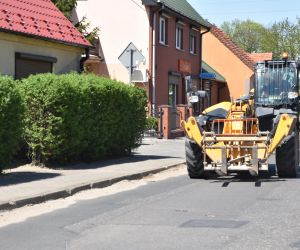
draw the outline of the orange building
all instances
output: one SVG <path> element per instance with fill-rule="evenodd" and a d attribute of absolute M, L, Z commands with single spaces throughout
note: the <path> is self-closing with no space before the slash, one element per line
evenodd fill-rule
<path fill-rule="evenodd" d="M 237 98 L 248 92 L 253 82 L 254 66 L 254 62 L 249 54 L 232 42 L 232 40 L 220 29 L 212 24 L 211 31 L 203 36 L 203 60 L 211 67 L 224 77 L 227 85 L 222 84 L 214 86 L 211 90 L 211 99 L 219 102 L 229 100 L 232 98 Z M 219 98 L 215 98 L 217 94 Z M 208 81 L 206 85 L 210 84 Z M 212 102 L 211 105 L 216 104 Z"/>

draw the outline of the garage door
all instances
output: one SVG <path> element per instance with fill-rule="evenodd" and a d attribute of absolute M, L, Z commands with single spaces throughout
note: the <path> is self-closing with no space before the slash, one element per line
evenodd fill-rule
<path fill-rule="evenodd" d="M 48 57 L 36 55 L 21 53 L 16 53 L 15 60 L 15 77 L 16 79 L 20 79 L 25 78 L 32 74 L 45 73 L 52 73 L 53 71 L 53 63 L 57 62 L 57 59 L 53 57 Z"/>

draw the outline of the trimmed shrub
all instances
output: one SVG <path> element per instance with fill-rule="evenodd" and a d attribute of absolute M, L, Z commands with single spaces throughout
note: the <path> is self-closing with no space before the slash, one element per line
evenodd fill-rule
<path fill-rule="evenodd" d="M 78 161 L 91 161 L 113 156 L 120 156 L 130 152 L 132 148 L 137 147 L 145 126 L 145 108 L 147 99 L 144 91 L 106 78 L 93 75 L 79 75 L 74 73 L 63 75 L 44 74 L 31 76 L 23 81 L 20 87 L 25 103 L 25 138 L 29 146 L 30 154 L 34 163 L 58 162 L 63 163 Z"/>
<path fill-rule="evenodd" d="M 0 143 L 0 174 L 7 164 L 11 163 L 13 156 L 17 153 L 19 144 L 21 141 L 22 132 L 23 124 L 22 122 L 24 113 L 24 109 L 21 97 L 16 87 L 16 83 L 12 78 L 5 76 L 1 76 L 0 79 Z"/>

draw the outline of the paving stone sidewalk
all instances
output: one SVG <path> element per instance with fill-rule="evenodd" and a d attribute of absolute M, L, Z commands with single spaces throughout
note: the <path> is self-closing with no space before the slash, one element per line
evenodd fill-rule
<path fill-rule="evenodd" d="M 141 147 L 134 151 L 132 156 L 123 158 L 97 162 L 90 164 L 78 164 L 70 166 L 65 169 L 53 169 L 36 167 L 28 165 L 5 171 L 4 175 L 0 176 L 0 210 L 7 210 L 31 204 L 41 203 L 47 200 L 61 198 L 69 196 L 79 191 L 94 188 L 99 188 L 108 186 L 125 179 L 139 179 L 146 175 L 159 172 L 168 168 L 185 163 L 184 148 L 184 138 L 173 140 L 161 140 L 154 138 L 145 138 Z"/>

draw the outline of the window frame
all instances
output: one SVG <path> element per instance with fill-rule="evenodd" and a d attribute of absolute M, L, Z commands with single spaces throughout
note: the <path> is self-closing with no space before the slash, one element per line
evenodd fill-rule
<path fill-rule="evenodd" d="M 165 45 L 167 45 L 167 32 L 166 28 L 167 24 L 166 25 L 167 19 L 165 17 L 161 16 L 159 18 L 159 43 Z M 163 26 L 162 24 L 163 22 Z"/>
<path fill-rule="evenodd" d="M 176 23 L 175 41 L 175 45 L 176 49 L 181 50 L 183 50 L 183 25 L 179 23 Z"/>
<path fill-rule="evenodd" d="M 175 106 L 176 108 L 177 103 L 178 85 L 173 83 L 169 83 L 168 86 L 168 105 L 174 108 Z M 171 89 L 172 93 L 170 91 Z"/>
<path fill-rule="evenodd" d="M 175 72 L 169 72 L 168 81 L 168 105 L 170 105 L 173 109 L 178 103 L 178 93 L 179 89 L 178 88 L 180 84 L 181 78 L 179 73 Z M 170 90 L 172 90 L 172 94 L 170 94 Z"/>
<path fill-rule="evenodd" d="M 196 43 L 197 39 L 197 35 L 192 29 L 190 32 L 190 46 L 189 50 L 190 54 L 197 55 L 197 48 Z"/>

